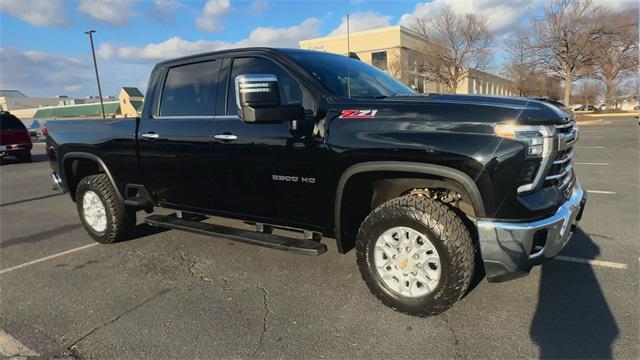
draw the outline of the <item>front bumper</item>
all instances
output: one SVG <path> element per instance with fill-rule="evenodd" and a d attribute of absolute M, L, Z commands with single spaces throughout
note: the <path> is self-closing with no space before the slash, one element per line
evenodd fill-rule
<path fill-rule="evenodd" d="M 537 221 L 524 223 L 478 220 L 477 225 L 480 248 L 486 275 L 488 280 L 496 282 L 509 280 L 527 274 L 531 267 L 557 255 L 568 242 L 574 229 L 582 214 L 585 204 L 587 195 L 576 179 L 572 193 L 566 202 L 562 204 L 553 216 Z"/>

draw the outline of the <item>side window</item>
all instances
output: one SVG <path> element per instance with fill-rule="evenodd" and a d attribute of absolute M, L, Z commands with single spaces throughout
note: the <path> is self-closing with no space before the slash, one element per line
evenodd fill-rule
<path fill-rule="evenodd" d="M 298 104 L 303 104 L 303 95 L 299 83 L 294 79 L 279 66 L 271 61 L 263 58 L 236 58 L 233 62 L 227 95 L 227 115 L 237 115 L 237 108 L 235 94 L 235 79 L 238 75 L 251 74 L 272 74 L 277 76 L 281 101 L 283 105 Z"/>
<path fill-rule="evenodd" d="M 213 115 L 216 99 L 217 85 L 220 61 L 208 61 L 204 62 L 173 67 L 169 69 L 162 92 L 159 115 L 162 116 L 206 116 Z"/>

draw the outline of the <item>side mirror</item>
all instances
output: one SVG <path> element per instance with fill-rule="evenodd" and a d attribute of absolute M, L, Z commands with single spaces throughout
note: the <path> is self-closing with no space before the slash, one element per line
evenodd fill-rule
<path fill-rule="evenodd" d="M 235 91 L 238 114 L 242 121 L 248 123 L 281 123 L 287 121 L 302 120 L 304 117 L 304 109 L 300 104 L 290 105 L 281 105 L 277 76 L 270 74 L 246 74 L 235 77 Z"/>

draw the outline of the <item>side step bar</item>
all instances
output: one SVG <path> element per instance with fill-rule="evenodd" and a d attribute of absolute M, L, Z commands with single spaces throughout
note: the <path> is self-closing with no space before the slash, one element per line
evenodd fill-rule
<path fill-rule="evenodd" d="M 327 251 L 326 245 L 316 241 L 304 239 L 299 239 L 274 235 L 262 232 L 257 232 L 229 227 L 219 225 L 181 219 L 175 216 L 157 215 L 150 215 L 145 219 L 145 223 L 152 226 L 173 229 L 177 229 L 205 235 L 223 237 L 232 240 L 265 247 L 292 252 L 305 255 L 320 255 Z"/>

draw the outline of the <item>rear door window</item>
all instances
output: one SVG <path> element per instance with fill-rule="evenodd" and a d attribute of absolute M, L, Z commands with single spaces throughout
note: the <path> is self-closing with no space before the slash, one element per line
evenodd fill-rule
<path fill-rule="evenodd" d="M 214 114 L 215 108 L 217 85 L 220 65 L 220 61 L 216 60 L 178 66 L 170 68 L 167 75 L 162 93 L 159 114 L 161 116 L 210 116 Z"/>
<path fill-rule="evenodd" d="M 13 115 L 6 113 L 2 113 L 0 116 L 0 128 L 3 130 L 22 130 L 26 129 L 25 125 L 16 117 Z"/>

